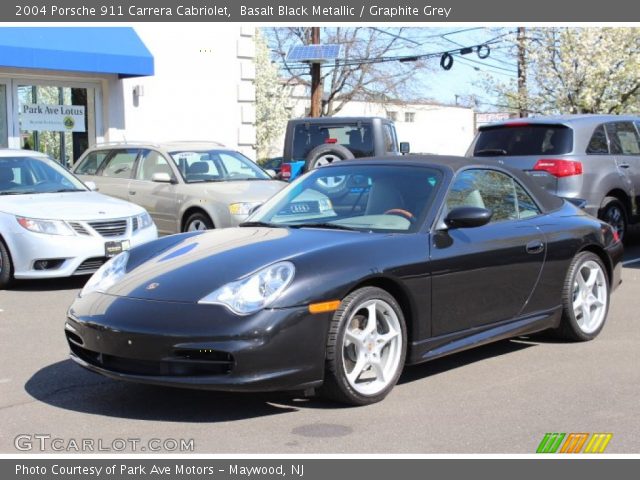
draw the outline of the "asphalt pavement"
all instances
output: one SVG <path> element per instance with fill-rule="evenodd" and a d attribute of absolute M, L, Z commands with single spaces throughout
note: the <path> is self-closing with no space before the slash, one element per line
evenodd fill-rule
<path fill-rule="evenodd" d="M 63 330 L 66 310 L 87 278 L 44 281 L 20 281 L 10 291 L 0 291 L 0 337 L 3 341 L 0 368 L 0 453 L 61 453 L 121 451 L 151 453 L 183 450 L 201 454 L 260 453 L 299 454 L 324 453 L 534 453 L 546 432 L 613 433 L 606 453 L 640 453 L 640 237 L 626 250 L 623 283 L 613 295 L 607 324 L 598 339 L 585 343 L 566 343 L 535 337 L 504 341 L 406 369 L 394 391 L 383 402 L 367 407 L 349 408 L 317 399 L 297 398 L 289 394 L 235 394 L 154 387 L 114 381 L 86 371 L 69 360 Z"/>

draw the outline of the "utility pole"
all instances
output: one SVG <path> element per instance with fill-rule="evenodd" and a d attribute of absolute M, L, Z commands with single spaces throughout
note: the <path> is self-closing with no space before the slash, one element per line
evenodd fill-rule
<path fill-rule="evenodd" d="M 528 112 L 526 106 L 527 93 L 526 70 L 526 51 L 525 36 L 526 34 L 525 27 L 517 27 L 517 46 L 518 50 L 517 59 L 518 89 L 518 105 L 519 117 L 523 118 L 528 116 Z"/>
<path fill-rule="evenodd" d="M 323 90 L 321 80 L 321 72 L 320 63 L 311 63 L 310 67 L 311 73 L 311 100 L 310 117 L 320 117 L 321 115 Z M 311 27 L 311 44 L 320 44 L 320 27 Z"/>

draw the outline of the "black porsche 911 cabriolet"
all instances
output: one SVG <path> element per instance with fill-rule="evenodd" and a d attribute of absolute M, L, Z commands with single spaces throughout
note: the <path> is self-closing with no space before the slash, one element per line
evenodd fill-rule
<path fill-rule="evenodd" d="M 114 378 L 161 385 L 234 391 L 313 390 L 339 401 L 363 406 L 383 399 L 395 385 L 405 364 L 415 364 L 496 340 L 551 329 L 567 340 L 580 341 L 594 339 L 606 323 L 611 291 L 620 283 L 622 245 L 612 228 L 569 203 L 536 187 L 526 174 L 457 157 L 416 157 L 349 160 L 311 171 L 271 198 L 240 227 L 168 236 L 124 252 L 108 261 L 93 275 L 71 307 L 64 328 L 73 359 L 85 368 Z"/>

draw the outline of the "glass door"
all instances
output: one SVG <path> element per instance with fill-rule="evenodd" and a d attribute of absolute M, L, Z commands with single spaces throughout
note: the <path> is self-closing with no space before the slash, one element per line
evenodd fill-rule
<path fill-rule="evenodd" d="M 94 89 L 63 86 L 32 84 L 18 84 L 17 90 L 20 148 L 40 151 L 63 164 L 69 166 L 73 164 L 88 147 L 90 135 L 95 139 Z"/>

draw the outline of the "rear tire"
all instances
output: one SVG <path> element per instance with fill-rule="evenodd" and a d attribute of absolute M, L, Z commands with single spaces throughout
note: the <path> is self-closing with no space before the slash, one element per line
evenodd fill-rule
<path fill-rule="evenodd" d="M 214 225 L 209 216 L 202 212 L 197 212 L 190 215 L 185 222 L 183 230 L 184 232 L 209 230 L 214 228 Z"/>
<path fill-rule="evenodd" d="M 0 239 L 0 289 L 4 289 L 10 286 L 13 280 L 13 267 L 11 257 L 9 252 L 3 240 Z"/>
<path fill-rule="evenodd" d="M 364 287 L 349 294 L 341 303 L 340 307 L 334 314 L 331 322 L 327 344 L 327 359 L 325 380 L 320 392 L 325 397 L 344 403 L 361 406 L 378 402 L 385 398 L 396 384 L 404 366 L 407 334 L 402 310 L 394 298 L 384 290 L 374 287 Z"/>
<path fill-rule="evenodd" d="M 627 213 L 625 208 L 621 201 L 614 197 L 606 197 L 603 202 L 602 206 L 600 209 L 598 217 L 602 220 L 610 224 L 617 232 L 620 240 L 623 241 L 626 235 L 628 222 L 627 221 Z"/>
<path fill-rule="evenodd" d="M 606 270 L 600 258 L 594 253 L 586 251 L 576 254 L 568 270 L 563 289 L 563 310 L 561 324 L 557 332 L 562 339 L 573 341 L 588 341 L 594 339 L 600 332 L 605 324 L 608 312 L 610 291 Z"/>

